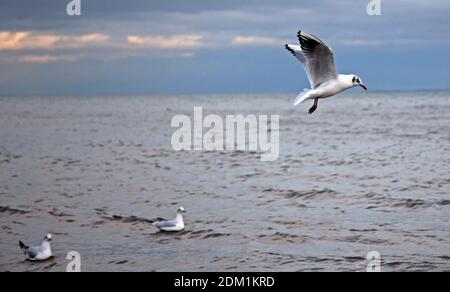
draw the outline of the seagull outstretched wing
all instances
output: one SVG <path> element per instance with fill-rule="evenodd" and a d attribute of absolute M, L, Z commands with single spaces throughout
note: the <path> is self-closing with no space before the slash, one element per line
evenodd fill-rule
<path fill-rule="evenodd" d="M 310 82 L 313 89 L 318 87 L 321 84 L 327 81 L 336 79 L 338 76 L 334 60 L 334 56 L 332 50 L 318 38 L 310 34 L 299 31 L 298 38 L 301 46 L 293 45 L 286 45 L 286 49 L 288 49 L 304 66 Z"/>

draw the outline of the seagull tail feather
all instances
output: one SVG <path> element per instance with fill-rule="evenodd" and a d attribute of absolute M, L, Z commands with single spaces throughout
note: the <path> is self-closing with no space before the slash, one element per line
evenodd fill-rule
<path fill-rule="evenodd" d="M 21 241 L 19 241 L 19 243 L 21 250 L 26 249 L 29 247 L 27 246 Z"/>
<path fill-rule="evenodd" d="M 309 99 L 310 97 L 310 89 L 303 89 L 303 91 L 296 96 L 298 97 L 296 97 L 293 105 L 296 106 L 305 101 Z"/>

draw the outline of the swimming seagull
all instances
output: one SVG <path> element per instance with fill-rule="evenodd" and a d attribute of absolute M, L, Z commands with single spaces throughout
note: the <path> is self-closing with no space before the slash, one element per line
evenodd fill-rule
<path fill-rule="evenodd" d="M 367 88 L 359 77 L 353 74 L 349 75 L 338 74 L 336 68 L 334 61 L 334 55 L 331 49 L 323 42 L 319 38 L 299 30 L 298 37 L 301 46 L 286 44 L 286 48 L 303 64 L 311 85 L 311 89 L 305 89 L 295 98 L 294 106 L 296 106 L 304 101 L 314 99 L 314 104 L 309 111 L 311 115 L 317 108 L 319 99 L 330 97 L 355 86 L 359 86 L 366 90 Z"/>
<path fill-rule="evenodd" d="M 25 245 L 22 241 L 19 241 L 20 247 L 20 248 L 25 255 L 27 259 L 27 260 L 34 261 L 43 261 L 48 259 L 53 256 L 52 255 L 51 244 L 52 238 L 51 234 L 47 234 L 44 238 L 42 243 L 40 246 L 36 247 L 29 247 Z"/>
<path fill-rule="evenodd" d="M 163 231 L 174 232 L 183 230 L 185 226 L 184 224 L 183 217 L 182 213 L 186 213 L 185 208 L 182 207 L 178 208 L 176 217 L 174 220 L 162 221 L 157 221 L 152 223 L 152 225 L 158 228 Z"/>

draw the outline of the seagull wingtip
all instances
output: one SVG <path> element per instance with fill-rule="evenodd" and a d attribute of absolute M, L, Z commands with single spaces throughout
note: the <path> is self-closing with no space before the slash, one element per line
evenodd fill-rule
<path fill-rule="evenodd" d="M 287 50 L 293 54 L 295 54 L 295 53 L 292 48 L 291 48 L 289 44 L 286 44 L 285 47 Z"/>
<path fill-rule="evenodd" d="M 300 29 L 297 34 L 297 37 L 300 43 L 302 43 L 302 32 Z"/>

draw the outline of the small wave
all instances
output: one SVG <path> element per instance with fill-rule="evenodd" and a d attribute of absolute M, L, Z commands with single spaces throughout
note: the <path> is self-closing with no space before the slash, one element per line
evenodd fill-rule
<path fill-rule="evenodd" d="M 291 243 L 300 244 L 308 242 L 311 238 L 307 236 L 301 236 L 293 234 L 280 232 L 275 232 L 277 233 L 269 234 L 263 234 L 258 236 L 259 239 L 266 242 L 279 243 Z"/>
<path fill-rule="evenodd" d="M 369 238 L 362 235 L 350 235 L 352 236 L 347 236 L 342 238 L 338 238 L 335 240 L 343 242 L 357 243 L 365 245 L 391 245 L 392 243 L 387 240 L 380 239 L 376 238 Z"/>
<path fill-rule="evenodd" d="M 226 237 L 231 236 L 231 233 L 224 233 L 218 232 L 214 230 L 210 229 L 204 229 L 206 230 L 187 231 L 186 230 L 184 234 L 188 236 L 188 238 L 193 239 L 197 238 L 206 239 L 211 238 Z"/>
<path fill-rule="evenodd" d="M 127 260 L 123 260 L 121 261 L 112 261 L 108 263 L 111 264 L 121 265 L 129 263 L 129 261 Z"/>
<path fill-rule="evenodd" d="M 440 206 L 446 206 L 450 205 L 450 200 L 440 200 L 442 201 L 438 201 L 436 204 Z"/>
<path fill-rule="evenodd" d="M 48 212 L 51 215 L 55 217 L 74 217 L 74 215 L 68 214 L 60 211 L 56 208 L 53 208 L 52 210 Z"/>
<path fill-rule="evenodd" d="M 135 216 L 127 216 L 113 215 L 111 216 L 103 215 L 102 218 L 111 222 L 132 223 L 130 224 L 136 225 L 142 223 L 152 223 L 157 220 L 150 220 L 148 219 Z"/>
<path fill-rule="evenodd" d="M 330 189 L 314 190 L 306 191 L 286 190 L 282 190 L 269 188 L 264 190 L 263 191 L 263 192 L 268 193 L 273 193 L 281 195 L 289 199 L 294 198 L 298 198 L 313 199 L 319 196 L 324 195 L 334 195 L 339 194 L 335 191 Z"/>
<path fill-rule="evenodd" d="M 398 199 L 398 202 L 391 205 L 393 207 L 402 207 L 415 209 L 420 208 L 429 207 L 433 205 L 433 203 L 424 201 L 425 200 L 417 199 Z"/>
<path fill-rule="evenodd" d="M 0 206 L 0 213 L 7 213 L 9 215 L 15 215 L 17 214 L 22 215 L 30 213 L 31 212 L 19 209 L 11 208 L 7 206 L 6 207 Z"/>
<path fill-rule="evenodd" d="M 365 262 L 366 260 L 366 258 L 357 256 L 346 256 L 348 257 L 344 257 L 344 260 L 351 263 L 360 262 Z"/>
<path fill-rule="evenodd" d="M 130 216 L 114 215 L 116 214 L 109 215 L 107 212 L 107 208 L 105 207 L 103 208 L 99 208 L 93 209 L 97 212 L 98 216 L 102 218 L 104 220 L 94 222 L 91 226 L 97 226 L 105 224 L 108 222 L 118 222 L 130 224 L 135 225 L 142 223 L 152 223 L 159 220 L 165 220 L 161 218 L 157 218 L 153 220 L 149 220 L 149 219 L 136 216 L 132 215 Z"/>
<path fill-rule="evenodd" d="M 367 209 L 375 209 L 383 207 L 398 208 L 416 209 L 425 208 L 429 208 L 435 206 L 445 206 L 450 205 L 450 200 L 431 201 L 427 201 L 422 199 L 401 198 L 389 197 L 379 194 L 371 193 L 364 196 L 371 201 L 370 202 L 374 204 L 367 207 Z"/>
<path fill-rule="evenodd" d="M 231 236 L 231 234 L 229 233 L 212 233 L 208 234 L 207 233 L 204 237 L 203 235 L 203 239 L 211 238 L 226 237 Z"/>

